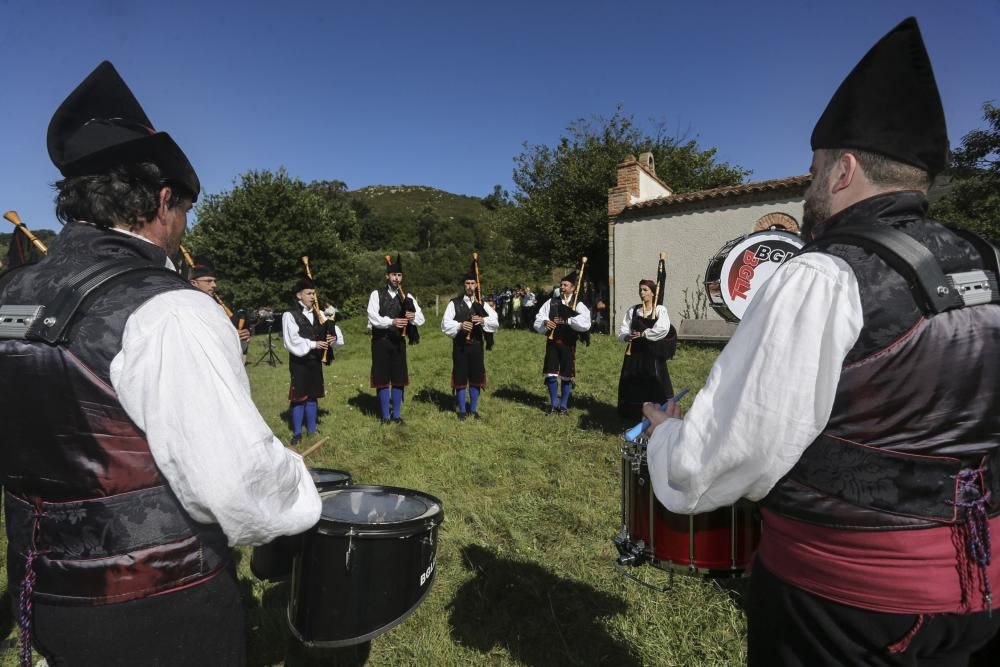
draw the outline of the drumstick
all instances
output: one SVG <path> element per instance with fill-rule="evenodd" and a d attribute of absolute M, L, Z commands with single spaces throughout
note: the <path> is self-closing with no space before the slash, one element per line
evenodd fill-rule
<path fill-rule="evenodd" d="M 329 436 L 324 436 L 317 441 L 302 453 L 301 456 L 304 458 L 316 450 L 328 440 L 329 440 Z"/>
<path fill-rule="evenodd" d="M 623 437 L 627 442 L 635 442 L 644 431 L 650 427 L 651 423 L 646 417 L 640 422 L 626 432 Z M 660 410 L 663 411 L 667 409 L 670 403 L 676 403 L 688 392 L 688 388 L 682 388 L 676 395 L 660 406 Z"/>

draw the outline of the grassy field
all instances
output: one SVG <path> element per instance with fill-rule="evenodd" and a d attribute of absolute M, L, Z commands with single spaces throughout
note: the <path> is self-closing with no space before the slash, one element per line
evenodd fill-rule
<path fill-rule="evenodd" d="M 577 349 L 578 382 L 568 417 L 545 417 L 541 376 L 542 336 L 520 331 L 500 331 L 495 349 L 486 354 L 490 385 L 481 402 L 482 421 L 457 422 L 449 383 L 451 342 L 437 331 L 437 319 L 429 313 L 421 344 L 409 350 L 411 381 L 404 410 L 405 426 L 380 426 L 373 391 L 368 387 L 369 345 L 359 318 L 341 323 L 348 343 L 326 371 L 327 397 L 320 402 L 320 432 L 330 439 L 308 458 L 310 465 L 348 470 L 357 483 L 407 487 L 433 494 L 443 501 L 445 520 L 440 530 L 436 577 L 431 594 L 409 619 L 359 651 L 306 650 L 288 638 L 284 609 L 288 585 L 258 582 L 249 572 L 249 550 L 241 550 L 240 577 L 248 592 L 251 665 L 369 664 L 374 665 L 616 665 L 740 665 L 745 661 L 745 619 L 733 596 L 707 581 L 681 576 L 671 578 L 647 566 L 637 573 L 661 583 L 673 583 L 668 593 L 658 593 L 621 577 L 612 566 L 616 553 L 611 541 L 620 524 L 620 424 L 614 405 L 623 346 L 613 339 L 598 335 L 590 347 Z M 280 366 L 254 363 L 267 351 L 262 337 L 256 337 L 250 351 L 250 376 L 256 402 L 275 432 L 287 443 L 287 354 L 279 347 Z M 670 367 L 675 387 L 690 387 L 693 395 L 702 384 L 717 349 L 682 345 Z M 2 665 L 14 665 L 14 650 L 4 651 Z M 299 449 L 306 449 L 316 439 L 307 437 Z"/>

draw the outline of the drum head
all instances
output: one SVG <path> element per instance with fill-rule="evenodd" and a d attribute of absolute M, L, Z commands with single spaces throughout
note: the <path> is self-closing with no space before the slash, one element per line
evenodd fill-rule
<path fill-rule="evenodd" d="M 350 485 L 352 481 L 351 474 L 345 471 L 322 468 L 310 468 L 309 473 L 318 490 L 322 492 L 333 487 Z"/>
<path fill-rule="evenodd" d="M 413 490 L 391 487 L 357 485 L 334 489 L 321 494 L 322 510 L 318 530 L 330 534 L 353 534 L 376 536 L 381 534 L 395 537 L 423 527 L 429 523 L 436 525 L 443 519 L 440 501 L 432 496 Z"/>
<path fill-rule="evenodd" d="M 728 250 L 721 266 L 717 283 L 713 287 L 709 302 L 718 314 L 729 322 L 740 322 L 750 302 L 763 285 L 767 282 L 782 263 L 791 257 L 805 245 L 802 239 L 794 234 L 782 231 L 761 231 L 730 242 L 723 248 Z M 717 264 L 719 254 L 711 261 Z"/>

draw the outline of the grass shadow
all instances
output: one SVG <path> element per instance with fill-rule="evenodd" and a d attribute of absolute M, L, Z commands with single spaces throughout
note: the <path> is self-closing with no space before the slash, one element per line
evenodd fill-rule
<path fill-rule="evenodd" d="M 457 409 L 455 396 L 451 393 L 447 393 L 438 389 L 432 388 L 423 388 L 414 394 L 413 399 L 415 401 L 432 404 L 436 406 L 440 412 L 455 412 Z"/>
<path fill-rule="evenodd" d="M 624 667 L 638 667 L 642 662 L 628 645 L 611 636 L 597 618 L 626 612 L 627 605 L 624 600 L 600 591 L 586 584 L 557 576 L 539 565 L 502 558 L 482 546 L 470 545 L 461 549 L 464 566 L 476 574 L 472 579 L 460 587 L 449 606 L 452 638 L 461 645 L 488 654 L 498 646 L 505 648 L 516 661 L 532 667 L 559 665 L 603 664 Z"/>
<path fill-rule="evenodd" d="M 497 398 L 521 404 L 534 409 L 545 410 L 548 406 L 548 398 L 544 391 L 544 387 L 540 384 L 539 391 L 535 392 L 526 391 L 523 387 L 517 385 L 500 387 L 493 392 L 493 396 Z"/>
<path fill-rule="evenodd" d="M 377 396 L 372 393 L 366 392 L 359 390 L 355 396 L 348 399 L 347 404 L 357 409 L 364 415 L 374 417 L 380 417 L 381 413 Z"/>
<path fill-rule="evenodd" d="M 609 435 L 621 435 L 625 429 L 633 425 L 624 425 L 616 406 L 593 398 L 589 396 L 577 396 L 573 395 L 570 400 L 571 415 L 573 408 L 581 412 L 578 423 L 579 428 L 589 430 L 597 430 Z"/>

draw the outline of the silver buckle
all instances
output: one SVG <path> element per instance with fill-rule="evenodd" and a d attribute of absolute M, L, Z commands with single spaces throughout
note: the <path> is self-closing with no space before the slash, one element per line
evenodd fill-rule
<path fill-rule="evenodd" d="M 42 314 L 45 306 L 39 305 L 0 305 L 0 339 L 26 339 L 28 331 L 32 325 Z"/>

